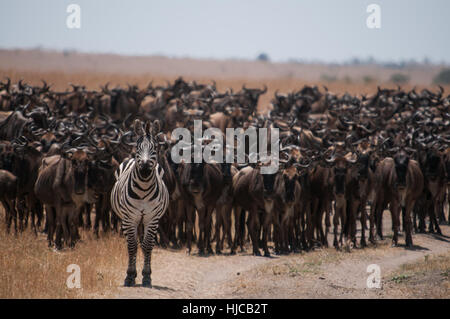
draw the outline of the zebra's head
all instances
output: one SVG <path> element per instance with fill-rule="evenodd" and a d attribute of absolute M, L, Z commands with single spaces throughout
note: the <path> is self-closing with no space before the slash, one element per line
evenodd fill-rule
<path fill-rule="evenodd" d="M 155 120 L 152 124 L 150 121 L 147 121 L 144 129 L 140 120 L 136 120 L 134 124 L 134 129 L 137 137 L 138 137 L 136 145 L 135 161 L 137 166 L 138 174 L 144 179 L 148 178 L 152 171 L 156 168 L 158 161 L 158 144 L 155 138 L 156 134 L 159 133 L 160 127 L 159 121 Z"/>

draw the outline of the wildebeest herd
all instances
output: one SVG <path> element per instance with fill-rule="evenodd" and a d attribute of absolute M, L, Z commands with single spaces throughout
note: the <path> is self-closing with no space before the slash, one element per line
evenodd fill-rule
<path fill-rule="evenodd" d="M 216 241 L 215 252 L 222 253 L 225 240 L 233 254 L 250 238 L 254 255 L 270 255 L 268 242 L 273 241 L 276 254 L 308 250 L 318 246 L 328 246 L 327 235 L 333 223 L 334 244 L 335 248 L 366 246 L 366 232 L 371 243 L 382 237 L 382 212 L 389 208 L 392 218 L 393 244 L 397 246 L 400 227 L 404 233 L 406 246 L 413 246 L 412 232 L 441 232 L 439 225 L 448 222 L 445 212 L 449 204 L 450 166 L 450 95 L 445 96 L 442 87 L 433 92 L 429 90 L 378 89 L 372 96 L 337 95 L 315 86 L 306 86 L 298 91 L 282 94 L 275 93 L 268 114 L 257 113 L 258 99 L 268 90 L 242 87 L 240 91 L 218 92 L 215 83 L 200 84 L 179 79 L 164 86 L 149 85 L 141 90 L 136 86 L 109 88 L 107 84 L 98 91 L 91 91 L 82 86 L 72 85 L 72 89 L 64 92 L 55 92 L 44 82 L 38 87 L 20 81 L 13 85 L 9 79 L 0 83 L 0 197 L 5 210 L 6 230 L 23 231 L 29 225 L 35 233 L 42 231 L 47 233 L 49 245 L 59 249 L 65 246 L 73 247 L 79 238 L 79 227 L 91 228 L 91 214 L 95 214 L 94 231 L 98 237 L 100 225 L 103 231 L 120 231 L 120 220 L 111 210 L 110 197 L 115 181 L 114 174 L 123 161 L 135 155 L 137 135 L 134 127 L 142 122 L 159 120 L 161 132 L 153 132 L 157 143 L 157 160 L 164 172 L 163 179 L 170 197 L 168 209 L 159 221 L 158 242 L 161 246 L 186 247 L 190 253 L 194 241 L 200 254 L 213 253 L 212 242 Z M 202 120 L 203 128 L 216 127 L 225 133 L 226 128 L 278 128 L 280 137 L 280 168 L 275 174 L 261 174 L 260 169 L 266 163 L 176 163 L 171 157 L 171 148 L 178 142 L 170 134 L 177 127 L 193 128 L 194 120 Z M 360 243 L 355 242 L 358 220 L 361 231 Z"/>

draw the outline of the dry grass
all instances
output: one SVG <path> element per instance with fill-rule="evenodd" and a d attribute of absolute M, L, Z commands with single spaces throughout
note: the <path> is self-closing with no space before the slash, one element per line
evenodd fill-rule
<path fill-rule="evenodd" d="M 391 294 L 400 296 L 403 298 L 407 297 L 420 298 L 446 298 L 446 299 L 450 298 L 450 253 L 446 253 L 435 256 L 430 256 L 426 255 L 421 261 L 402 265 L 399 270 L 390 275 L 389 289 L 391 290 Z"/>
<path fill-rule="evenodd" d="M 126 269 L 127 254 L 125 241 L 117 235 L 103 235 L 101 239 L 94 240 L 92 233 L 82 231 L 81 235 L 83 239 L 73 251 L 69 249 L 57 252 L 47 247 L 46 237 L 40 233 L 37 237 L 29 229 L 17 236 L 5 234 L 5 226 L 2 220 L 0 230 L 0 288 L 0 298 L 76 298 L 103 291 L 113 292 L 118 287 L 117 283 L 120 279 L 116 277 L 118 268 L 123 269 L 124 274 Z M 67 268 L 71 264 L 76 264 L 80 266 L 81 274 L 81 289 L 69 289 L 66 285 L 66 281 L 70 273 L 66 272 Z"/>

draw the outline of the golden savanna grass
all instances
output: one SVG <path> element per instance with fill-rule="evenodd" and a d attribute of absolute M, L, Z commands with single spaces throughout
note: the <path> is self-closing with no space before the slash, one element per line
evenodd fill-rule
<path fill-rule="evenodd" d="M 0 233 L 0 298 L 78 298 L 94 292 L 103 291 L 113 292 L 118 286 L 118 280 L 115 276 L 118 268 L 123 269 L 123 275 L 126 269 L 127 253 L 125 240 L 117 235 L 102 235 L 100 239 L 96 240 L 91 231 L 81 231 L 82 241 L 78 243 L 75 249 L 67 249 L 57 252 L 47 246 L 46 236 L 40 234 L 36 237 L 29 228 L 19 235 L 6 234 L 2 210 L 1 214 Z M 66 284 L 67 279 L 71 273 L 67 272 L 67 267 L 72 264 L 80 265 L 81 275 L 81 289 L 69 289 Z"/>

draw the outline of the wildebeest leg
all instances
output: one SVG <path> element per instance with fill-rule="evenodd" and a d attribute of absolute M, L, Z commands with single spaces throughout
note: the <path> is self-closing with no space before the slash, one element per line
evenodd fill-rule
<path fill-rule="evenodd" d="M 258 208 L 254 207 L 252 207 L 249 211 L 249 217 L 247 223 L 247 227 L 251 238 L 253 249 L 253 254 L 257 256 L 261 256 L 261 254 L 259 250 L 259 216 Z"/>
<path fill-rule="evenodd" d="M 354 245 L 356 248 L 356 223 L 357 213 L 359 209 L 360 205 L 360 201 L 358 200 L 354 200 L 348 204 L 350 204 L 350 206 L 349 215 L 347 216 L 348 220 L 349 228 L 349 238 L 348 238 Z"/>
<path fill-rule="evenodd" d="M 399 205 L 396 201 L 392 201 L 390 205 L 391 215 L 392 218 L 393 232 L 392 246 L 397 246 L 398 244 L 398 234 L 399 226 L 400 220 L 399 222 L 400 212 Z"/>
<path fill-rule="evenodd" d="M 223 235 L 221 243 L 221 247 L 223 248 L 223 241 L 225 240 L 225 236 L 226 236 L 228 245 L 228 248 L 232 249 L 231 248 L 233 244 L 231 232 L 231 222 L 232 206 L 233 205 L 229 204 L 224 207 L 222 215 L 223 231 Z"/>
<path fill-rule="evenodd" d="M 205 225 L 204 236 L 206 249 L 208 254 L 213 254 L 213 251 L 211 245 L 211 240 L 212 220 L 212 215 L 214 210 L 214 206 L 209 206 L 211 207 L 205 207 L 205 222 L 204 227 Z"/>
<path fill-rule="evenodd" d="M 84 212 L 85 208 L 83 205 L 80 209 L 80 214 L 78 216 L 79 220 L 78 221 L 79 226 L 84 228 L 86 224 L 84 221 Z"/>
<path fill-rule="evenodd" d="M 317 221 L 318 236 L 319 236 L 322 246 L 327 247 L 328 247 L 328 240 L 325 234 L 323 227 L 323 214 L 327 212 L 325 212 L 326 206 L 325 204 L 323 204 L 319 205 L 320 208 Z"/>
<path fill-rule="evenodd" d="M 234 219 L 235 229 L 234 240 L 233 245 L 231 250 L 231 254 L 235 254 L 237 246 L 240 245 L 241 249 L 242 252 L 243 250 L 243 238 L 241 238 L 241 215 L 245 213 L 241 207 L 235 205 L 234 210 Z"/>
<path fill-rule="evenodd" d="M 328 203 L 328 200 L 327 203 L 325 205 L 325 236 L 327 236 L 327 235 L 330 230 L 331 226 L 330 217 L 332 212 L 331 211 L 331 203 Z"/>
<path fill-rule="evenodd" d="M 367 246 L 366 239 L 365 231 L 367 226 L 366 204 L 367 202 L 366 200 L 362 200 L 360 205 L 359 208 L 359 209 L 361 213 L 360 217 L 361 229 L 361 234 L 360 245 L 362 248 Z"/>
<path fill-rule="evenodd" d="M 221 254 L 221 252 L 223 248 L 223 239 L 221 239 L 225 236 L 225 232 L 221 237 L 221 228 L 225 228 L 223 227 L 224 221 L 223 222 L 224 215 L 223 217 L 224 211 L 223 213 L 224 208 L 222 205 L 218 205 L 216 208 L 215 229 L 216 250 L 216 254 Z"/>
<path fill-rule="evenodd" d="M 63 233 L 65 246 L 66 245 L 70 247 L 71 246 L 70 225 L 70 208 L 64 205 L 61 210 L 62 212 L 60 220 L 61 225 Z M 78 217 L 78 215 L 75 216 Z"/>
<path fill-rule="evenodd" d="M 170 201 L 168 209 L 167 214 L 169 218 L 169 226 L 168 239 L 170 243 L 171 241 L 174 248 L 178 248 L 177 236 L 177 232 L 176 231 L 178 223 L 177 208 L 177 202 L 175 201 Z"/>
<path fill-rule="evenodd" d="M 377 233 L 381 241 L 382 240 L 384 239 L 383 234 L 383 215 L 385 207 L 385 205 L 384 203 L 380 203 L 380 205 L 377 209 L 376 213 L 377 223 Z M 391 206 L 390 209 L 392 209 Z M 392 204 L 391 205 L 392 207 Z"/>
<path fill-rule="evenodd" d="M 61 243 L 63 233 L 62 218 L 63 210 L 61 206 L 61 205 L 56 204 L 58 205 L 55 208 L 55 219 L 56 223 L 55 230 L 55 248 L 59 250 L 60 249 L 62 249 L 62 241 Z"/>
<path fill-rule="evenodd" d="M 278 254 L 282 253 L 284 249 L 284 227 L 283 222 L 284 214 L 282 217 L 279 212 L 275 212 L 273 217 L 274 237 L 275 249 L 275 253 Z M 281 221 L 280 220 L 281 217 Z"/>
<path fill-rule="evenodd" d="M 374 200 L 370 208 L 369 223 L 369 242 L 372 242 L 370 243 L 375 244 L 375 236 L 376 216 L 379 204 L 377 200 Z"/>
<path fill-rule="evenodd" d="M 333 218 L 333 222 L 334 230 L 333 228 L 334 235 L 333 246 L 337 249 L 339 249 L 338 234 L 339 219 L 341 211 L 340 211 L 341 209 L 336 207 L 336 201 L 334 204 L 335 208 L 335 212 Z"/>
<path fill-rule="evenodd" d="M 411 247 L 413 246 L 412 233 L 411 212 L 414 205 L 414 201 L 410 202 L 408 202 L 406 207 L 404 206 L 403 205 L 402 209 L 404 216 L 404 221 L 405 237 L 405 241 L 406 247 Z"/>
<path fill-rule="evenodd" d="M 83 205 L 85 206 L 86 222 L 85 228 L 87 229 L 91 229 L 92 226 L 91 221 L 91 214 L 92 204 L 85 203 L 87 204 Z"/>
<path fill-rule="evenodd" d="M 193 206 L 185 202 L 184 208 L 185 210 L 186 218 L 186 228 L 187 248 L 187 253 L 190 254 L 191 252 L 192 238 L 193 234 L 193 230 L 195 219 L 195 210 Z"/>
<path fill-rule="evenodd" d="M 112 230 L 117 233 L 118 231 L 119 233 L 119 219 L 114 211 L 111 211 L 111 218 Z"/>
<path fill-rule="evenodd" d="M 51 206 L 46 206 L 46 224 L 48 229 L 47 232 L 48 246 L 51 247 L 53 242 L 53 239 L 56 228 L 56 211 L 55 207 Z"/>
<path fill-rule="evenodd" d="M 314 210 L 312 210 L 311 205 L 311 203 L 308 203 L 305 208 L 305 233 L 306 241 L 305 239 L 306 244 L 305 249 L 308 250 L 312 248 L 313 246 L 313 239 L 314 225 L 313 214 Z"/>
<path fill-rule="evenodd" d="M 68 219 L 68 223 L 70 235 L 70 240 L 69 247 L 74 248 L 75 246 L 76 241 L 77 241 L 81 238 L 78 232 L 78 222 L 77 224 L 78 218 L 78 210 L 73 207 L 74 208 L 68 207 L 68 213 L 67 211 Z"/>
<path fill-rule="evenodd" d="M 99 232 L 100 222 L 102 219 L 102 215 L 104 211 L 104 205 L 103 194 L 101 194 L 97 200 L 95 206 L 95 212 L 94 229 L 94 233 L 97 238 L 99 238 Z"/>
<path fill-rule="evenodd" d="M 272 216 L 272 214 L 267 213 L 263 213 L 263 218 L 261 218 L 263 221 L 263 231 L 262 235 L 263 237 L 262 244 L 264 252 L 264 256 L 266 257 L 270 257 L 270 253 L 268 247 L 268 238 L 271 226 Z"/>
<path fill-rule="evenodd" d="M 25 199 L 26 198 L 21 197 L 17 199 L 17 207 L 19 223 L 19 228 L 18 226 L 19 232 L 22 232 L 24 229 L 24 217 L 26 208 Z"/>
<path fill-rule="evenodd" d="M 428 201 L 424 200 L 418 209 L 419 224 L 418 231 L 421 233 L 425 233 L 426 229 L 426 225 L 425 218 L 429 208 Z"/>
<path fill-rule="evenodd" d="M 326 226 L 324 240 L 325 238 L 325 247 L 328 247 L 328 234 L 330 230 L 331 226 L 330 220 L 332 212 L 332 201 L 327 198 L 326 200 L 325 198 L 325 215 L 326 213 L 325 224 Z"/>
<path fill-rule="evenodd" d="M 9 235 L 12 220 L 14 217 L 15 227 L 15 231 L 17 234 L 17 230 L 16 219 L 17 213 L 15 207 L 15 202 L 14 200 L 6 199 L 2 199 L 1 201 L 4 207 L 5 211 L 6 229 L 6 231 Z"/>
<path fill-rule="evenodd" d="M 204 255 L 205 253 L 205 248 L 206 240 L 205 236 L 206 218 L 206 208 L 202 206 L 199 210 L 197 207 L 198 219 L 198 229 L 199 227 L 198 242 L 197 244 L 198 248 L 198 252 L 200 256 Z"/>
<path fill-rule="evenodd" d="M 160 246 L 163 248 L 167 248 L 169 244 L 168 234 L 169 230 L 168 226 L 169 227 L 170 226 L 169 221 L 169 214 L 164 214 L 161 218 L 159 222 L 160 223 L 157 232 L 159 233 L 160 237 Z"/>
<path fill-rule="evenodd" d="M 438 202 L 436 200 L 433 206 L 434 206 L 434 210 L 431 212 L 430 219 L 432 219 L 436 229 L 437 234 L 442 235 L 441 229 L 440 229 L 438 221 L 436 216 L 438 216 L 440 212 L 440 206 Z"/>

